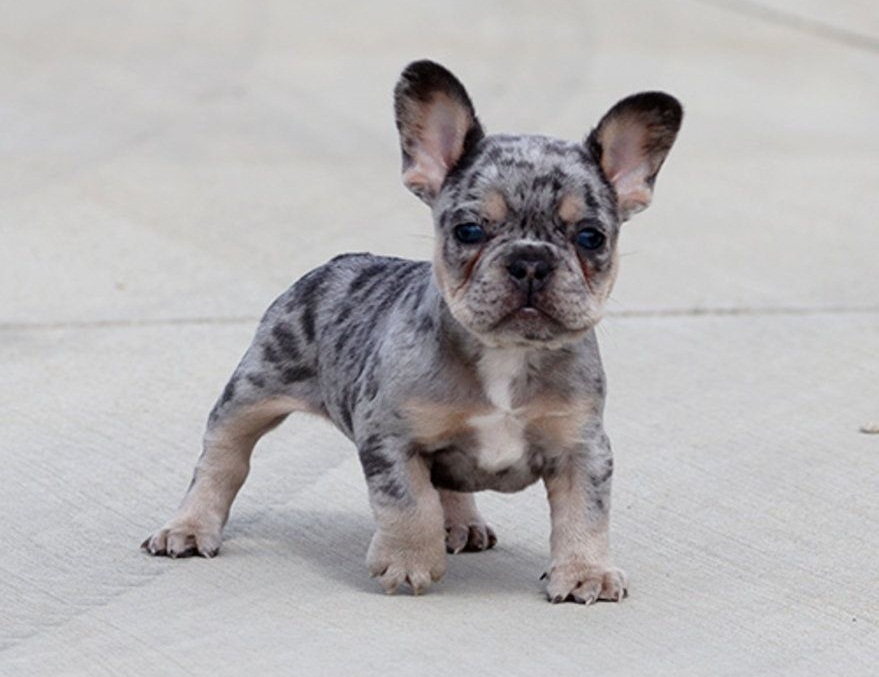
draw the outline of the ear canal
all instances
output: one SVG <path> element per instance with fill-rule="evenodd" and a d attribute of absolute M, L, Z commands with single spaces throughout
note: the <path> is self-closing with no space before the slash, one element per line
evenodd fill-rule
<path fill-rule="evenodd" d="M 403 159 L 403 182 L 411 191 L 428 204 L 432 204 L 449 172 L 484 135 L 466 90 L 453 74 L 437 63 L 425 60 L 412 63 L 403 71 L 395 89 L 395 112 Z"/>
<path fill-rule="evenodd" d="M 610 109 L 586 140 L 586 144 L 616 191 L 620 218 L 624 221 L 648 206 L 651 201 L 655 179 L 679 131 L 683 116 L 682 106 L 673 96 L 660 92 L 644 92 L 623 99 Z"/>

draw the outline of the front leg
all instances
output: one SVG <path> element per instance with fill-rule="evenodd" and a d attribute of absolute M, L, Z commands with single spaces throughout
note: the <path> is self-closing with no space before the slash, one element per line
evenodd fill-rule
<path fill-rule="evenodd" d="M 442 507 L 439 495 L 430 480 L 430 471 L 426 461 L 404 438 L 371 434 L 359 444 L 359 453 L 368 485 L 370 501 L 377 524 L 377 528 L 367 553 L 367 563 L 370 575 L 378 577 L 387 594 L 393 594 L 403 583 L 407 583 L 415 594 L 420 594 L 445 574 L 446 564 L 445 532 Z"/>
<path fill-rule="evenodd" d="M 627 579 L 624 572 L 612 566 L 609 550 L 609 515 L 611 482 L 613 463 L 610 442 L 599 426 L 587 436 L 587 442 L 575 453 L 567 457 L 553 472 L 544 478 L 551 510 L 551 564 L 548 574 L 547 592 L 549 600 L 555 603 L 569 600 L 584 604 L 590 604 L 598 600 L 621 601 L 627 594 Z"/>

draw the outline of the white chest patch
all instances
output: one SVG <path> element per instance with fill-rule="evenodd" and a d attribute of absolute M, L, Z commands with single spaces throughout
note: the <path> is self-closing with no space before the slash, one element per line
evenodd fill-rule
<path fill-rule="evenodd" d="M 476 433 L 479 451 L 478 463 L 481 468 L 490 471 L 498 471 L 511 466 L 521 459 L 526 452 L 524 434 L 525 422 L 517 416 L 512 406 L 512 386 L 515 378 L 523 374 L 526 367 L 525 351 L 520 349 L 496 349 L 487 351 L 478 364 L 478 370 L 487 398 L 495 408 L 490 413 L 472 417 L 468 420 Z"/>

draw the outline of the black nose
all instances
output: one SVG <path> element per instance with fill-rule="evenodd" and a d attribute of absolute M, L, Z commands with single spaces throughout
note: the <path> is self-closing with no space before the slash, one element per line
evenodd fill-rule
<path fill-rule="evenodd" d="M 548 255 L 539 250 L 528 249 L 515 254 L 508 259 L 507 266 L 508 273 L 516 285 L 526 291 L 535 291 L 545 286 L 551 277 L 554 267 Z"/>

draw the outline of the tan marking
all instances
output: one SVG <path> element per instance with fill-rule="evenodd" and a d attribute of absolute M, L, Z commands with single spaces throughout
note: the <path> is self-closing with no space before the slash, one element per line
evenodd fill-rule
<path fill-rule="evenodd" d="M 204 450 L 196 466 L 194 480 L 177 511 L 168 523 L 148 541 L 151 552 L 172 551 L 181 552 L 187 549 L 193 538 L 202 554 L 216 552 L 220 545 L 222 528 L 228 518 L 230 507 L 249 472 L 252 451 L 260 437 L 283 421 L 284 417 L 294 411 L 318 412 L 307 401 L 296 398 L 280 397 L 263 401 L 256 404 L 223 411 L 217 420 L 209 423 L 203 442 Z"/>
<path fill-rule="evenodd" d="M 564 223 L 572 224 L 582 220 L 586 215 L 586 206 L 581 197 L 575 194 L 569 193 L 563 196 L 560 202 L 558 211 L 559 217 Z"/>
<path fill-rule="evenodd" d="M 568 448 L 582 441 L 582 427 L 585 422 L 598 415 L 599 399 L 589 397 L 572 401 L 556 397 L 538 397 L 525 405 L 514 409 L 510 416 L 530 432 L 535 432 L 553 447 L 560 450 Z M 456 437 L 476 432 L 474 421 L 500 411 L 487 403 L 466 402 L 455 404 L 443 404 L 424 401 L 410 401 L 404 408 L 414 439 L 429 448 L 441 445 Z"/>
<path fill-rule="evenodd" d="M 428 447 L 445 442 L 450 439 L 473 431 L 469 421 L 474 415 L 484 414 L 492 409 L 488 405 L 471 403 L 449 404 L 444 404 L 421 401 L 411 401 L 404 407 L 414 440 Z"/>
<path fill-rule="evenodd" d="M 483 217 L 490 222 L 495 223 L 501 223 L 507 218 L 508 212 L 508 207 L 506 201 L 503 196 L 499 191 L 494 190 L 487 193 L 482 202 L 480 212 Z"/>
<path fill-rule="evenodd" d="M 535 431 L 555 448 L 560 450 L 569 448 L 581 442 L 583 426 L 586 422 L 598 415 L 600 406 L 598 398 L 592 397 L 571 401 L 556 397 L 544 397 L 535 399 L 523 408 L 523 415 L 528 423 L 529 431 Z"/>
<path fill-rule="evenodd" d="M 304 399 L 283 396 L 270 399 L 222 412 L 215 423 L 209 424 L 205 437 L 205 442 L 237 441 L 254 438 L 254 442 L 279 423 L 279 419 L 295 411 L 316 414 L 323 414 Z"/>

